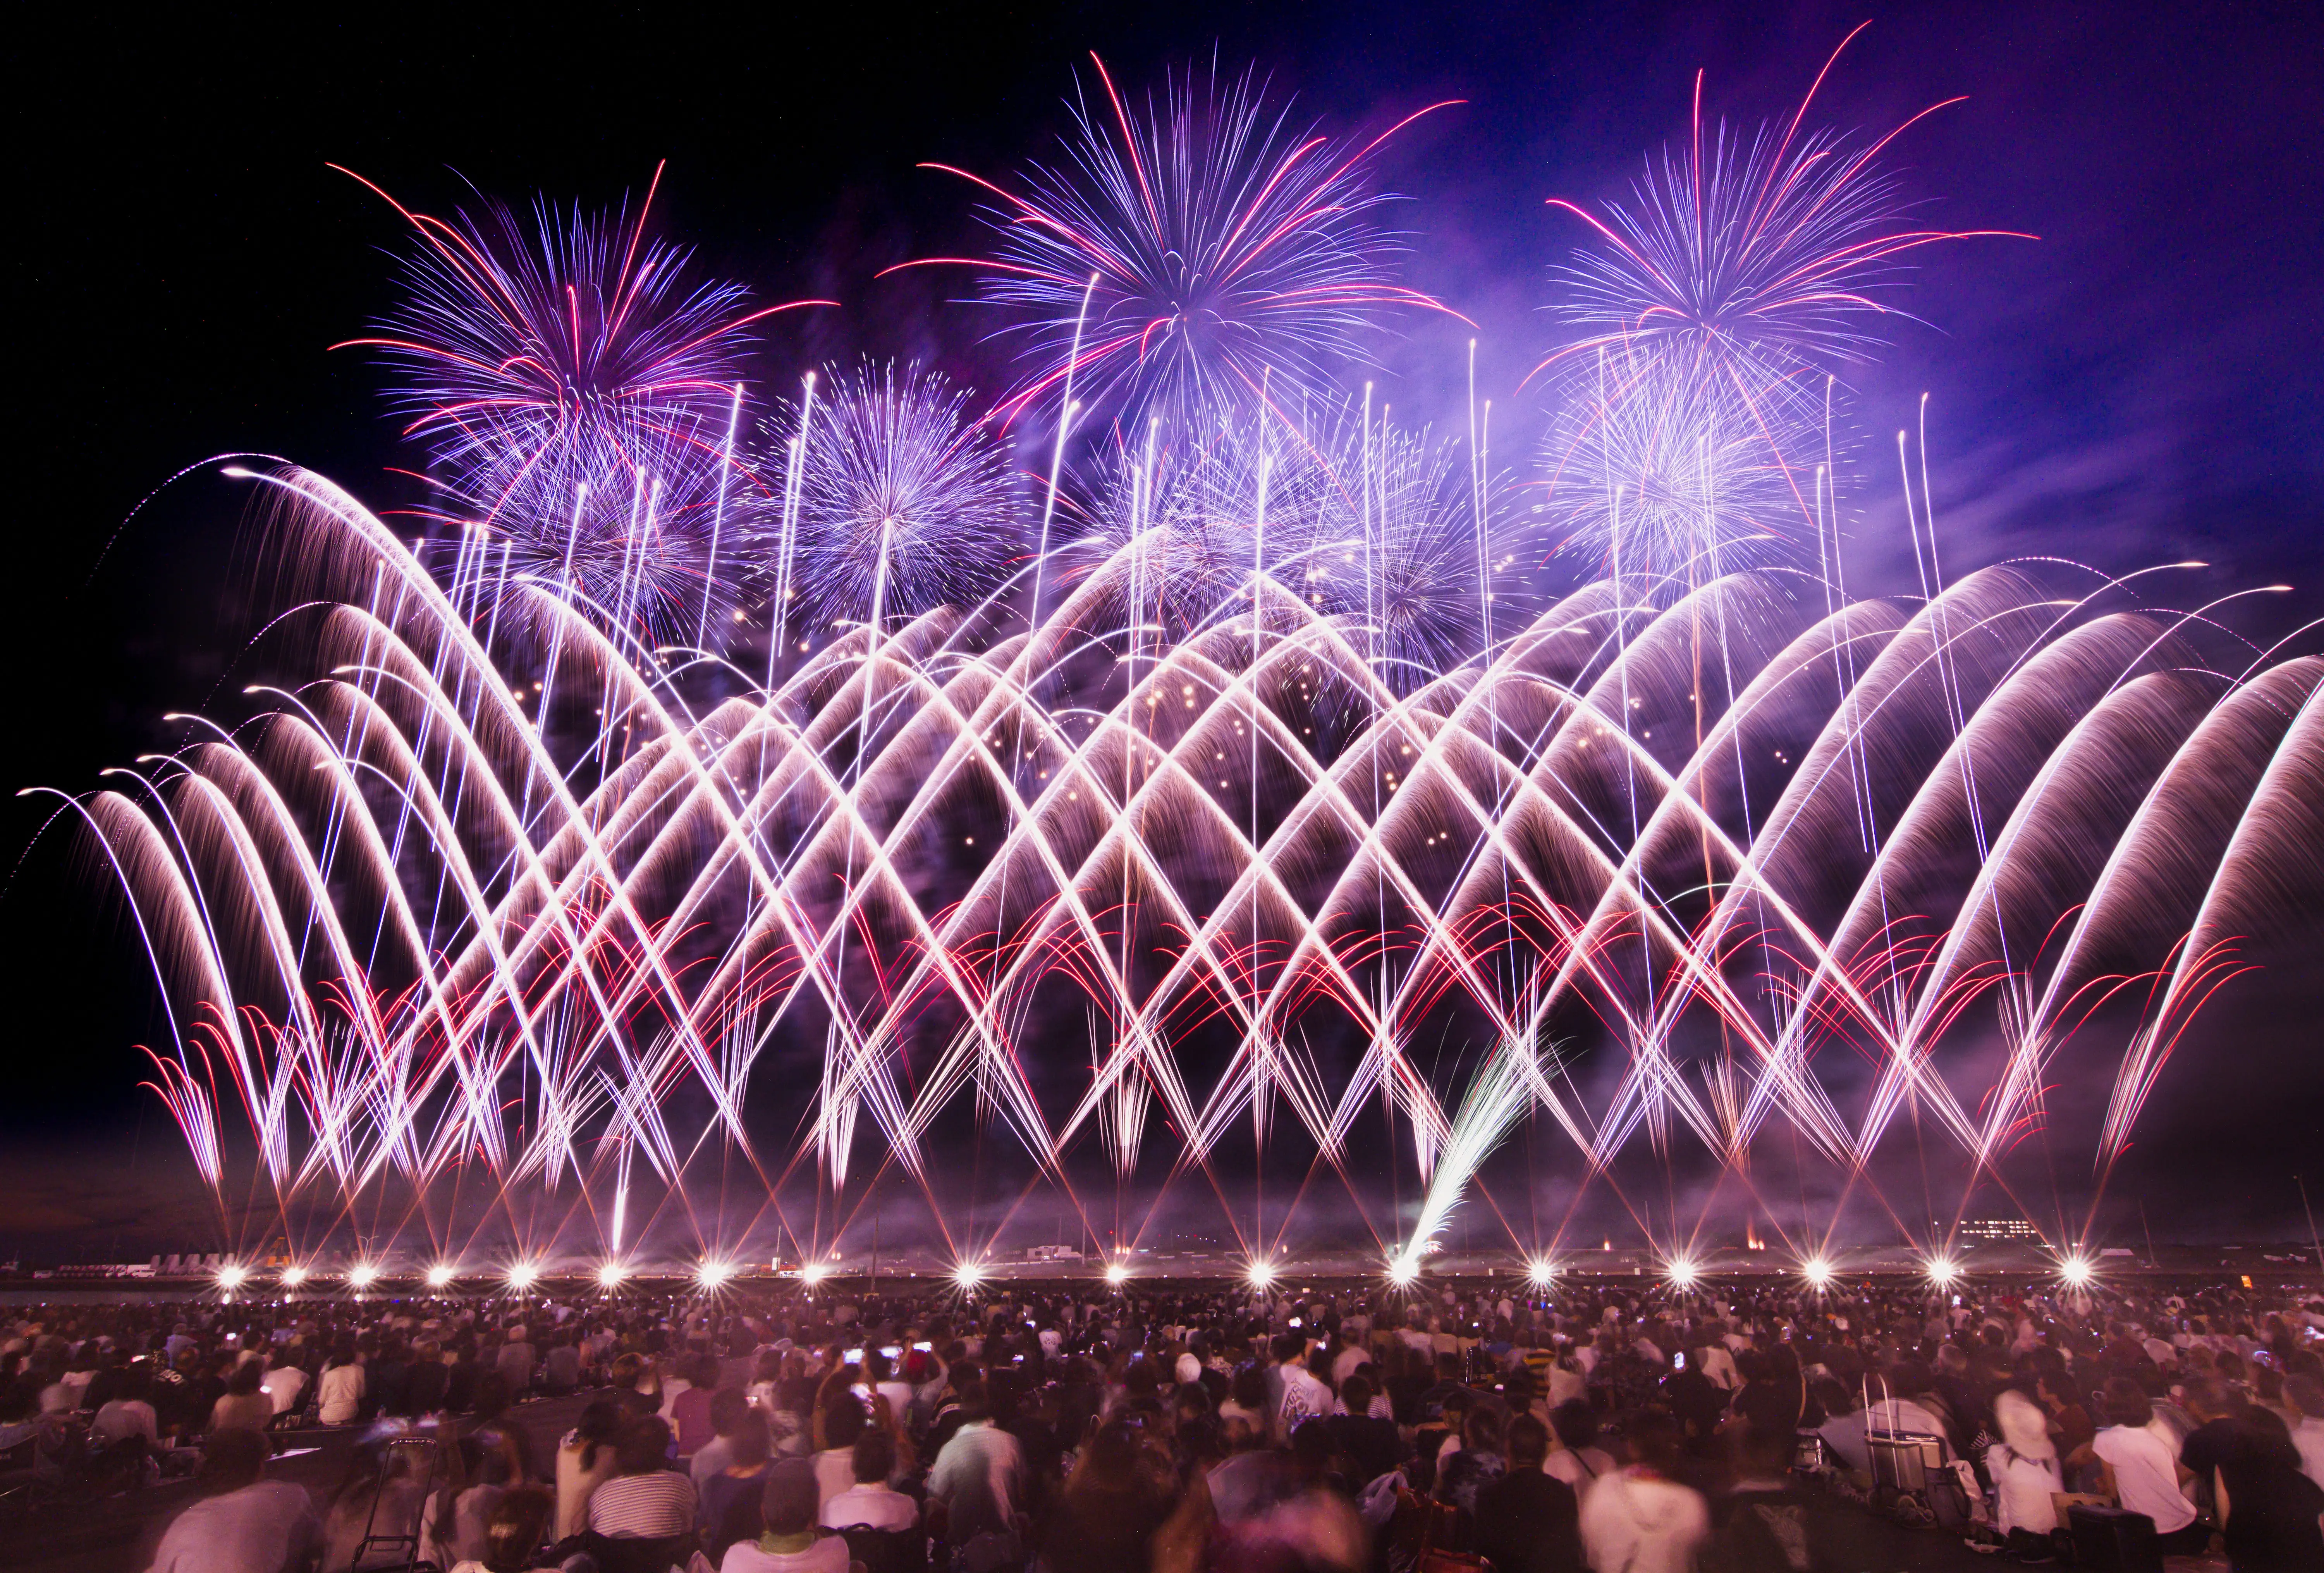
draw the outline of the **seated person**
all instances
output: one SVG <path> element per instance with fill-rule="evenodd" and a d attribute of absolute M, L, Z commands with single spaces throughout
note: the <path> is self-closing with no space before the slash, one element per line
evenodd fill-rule
<path fill-rule="evenodd" d="M 726 1550 L 719 1565 L 719 1573 L 848 1573 L 852 1558 L 845 1540 L 835 1532 L 826 1533 L 817 1529 L 818 1494 L 814 1463 L 804 1458 L 777 1460 L 769 1469 L 761 1504 L 765 1531 L 756 1542 L 739 1541 Z"/>
<path fill-rule="evenodd" d="M 889 1488 L 887 1482 L 896 1467 L 894 1439 L 885 1429 L 867 1429 L 852 1446 L 852 1464 L 854 1484 L 851 1488 L 835 1494 L 824 1504 L 820 1515 L 822 1527 L 835 1530 L 862 1527 L 878 1530 L 909 1530 L 918 1523 L 918 1505 L 909 1495 Z"/>

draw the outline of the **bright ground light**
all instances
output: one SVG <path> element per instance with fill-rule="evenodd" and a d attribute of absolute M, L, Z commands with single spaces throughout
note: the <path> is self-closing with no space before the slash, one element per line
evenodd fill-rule
<path fill-rule="evenodd" d="M 1126 1282 L 1130 1275 L 1128 1267 L 1123 1263 L 1118 1262 L 1109 1265 L 1105 1273 L 1107 1282 L 1111 1285 L 1119 1286 Z"/>
<path fill-rule="evenodd" d="M 1547 1259 L 1537 1259 L 1529 1264 L 1527 1274 L 1528 1284 L 1537 1290 L 1547 1289 L 1551 1284 L 1554 1276 L 1554 1265 Z"/>
<path fill-rule="evenodd" d="M 714 1291 L 721 1287 L 733 1276 L 734 1269 L 731 1263 L 722 1261 L 705 1261 L 697 1269 L 696 1279 L 699 1285 L 706 1290 Z"/>
<path fill-rule="evenodd" d="M 349 1270 L 347 1281 L 351 1286 L 358 1290 L 365 1289 L 376 1281 L 377 1268 L 371 1263 L 359 1263 Z"/>
<path fill-rule="evenodd" d="M 296 1287 L 304 1282 L 308 1271 L 302 1266 L 294 1264 L 284 1268 L 280 1274 L 280 1282 L 286 1287 Z"/>
<path fill-rule="evenodd" d="M 1829 1262 L 1821 1257 L 1810 1259 L 1802 1265 L 1802 1274 L 1812 1287 L 1819 1291 L 1828 1290 L 1834 1280 L 1834 1272 Z"/>
<path fill-rule="evenodd" d="M 1690 1259 L 1681 1258 L 1671 1261 L 1666 1269 L 1666 1279 L 1673 1288 L 1683 1291 L 1692 1290 L 1698 1282 L 1699 1273 L 1696 1266 Z"/>
<path fill-rule="evenodd" d="M 1956 1263 L 1949 1257 L 1938 1256 L 1931 1259 L 1927 1265 L 1927 1274 L 1931 1281 L 1940 1288 L 1948 1288 L 1960 1277 L 1960 1271 Z"/>
<path fill-rule="evenodd" d="M 964 1291 L 973 1290 L 980 1283 L 983 1276 L 982 1265 L 974 1263 L 963 1263 L 954 1271 L 954 1279 L 957 1287 Z"/>
<path fill-rule="evenodd" d="M 2059 1275 L 2067 1285 L 2078 1289 L 2087 1287 L 2094 1278 L 2095 1269 L 2090 1258 L 2077 1253 L 2069 1254 L 2060 1262 Z"/>
<path fill-rule="evenodd" d="M 618 1263 L 608 1262 L 600 1266 L 596 1277 L 601 1286 L 609 1290 L 619 1286 L 624 1276 L 624 1268 Z"/>
<path fill-rule="evenodd" d="M 456 1276 L 456 1269 L 448 1264 L 438 1264 L 430 1268 L 425 1280 L 429 1287 L 439 1289 L 448 1286 Z"/>
<path fill-rule="evenodd" d="M 239 1264 L 228 1263 L 220 1268 L 217 1275 L 217 1281 L 222 1289 L 232 1291 L 240 1288 L 247 1278 L 246 1270 Z"/>
<path fill-rule="evenodd" d="M 1269 1287 L 1275 1280 L 1276 1272 L 1271 1263 L 1262 1261 L 1251 1263 L 1247 1271 L 1247 1281 L 1254 1289 L 1264 1290 Z"/>
<path fill-rule="evenodd" d="M 1401 1255 L 1390 1260 L 1387 1271 L 1390 1282 L 1398 1287 L 1408 1287 L 1416 1282 L 1418 1275 L 1417 1267 L 1409 1257 Z"/>
<path fill-rule="evenodd" d="M 826 1263 L 820 1262 L 810 1262 L 801 1264 L 800 1276 L 803 1282 L 810 1285 L 819 1283 L 828 1275 L 830 1269 Z"/>
<path fill-rule="evenodd" d="M 538 1267 L 530 1263 L 519 1263 L 511 1268 L 508 1274 L 508 1281 L 512 1287 L 521 1291 L 529 1290 L 538 1279 Z"/>

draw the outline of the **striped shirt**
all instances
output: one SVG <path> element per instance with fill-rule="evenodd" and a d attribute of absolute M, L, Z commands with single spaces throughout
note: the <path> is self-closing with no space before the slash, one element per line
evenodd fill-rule
<path fill-rule="evenodd" d="M 588 1530 L 609 1538 L 659 1539 L 684 1534 L 693 1530 L 698 1501 L 694 1485 L 686 1475 L 669 1470 L 656 1470 L 642 1474 L 616 1476 L 599 1484 L 589 1495 L 586 1519 Z"/>

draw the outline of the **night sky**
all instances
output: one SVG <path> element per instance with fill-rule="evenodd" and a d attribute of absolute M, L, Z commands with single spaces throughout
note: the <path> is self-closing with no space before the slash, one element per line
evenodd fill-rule
<path fill-rule="evenodd" d="M 983 371 L 973 319 L 942 304 L 949 282 L 927 273 L 875 284 L 885 264 L 979 245 L 964 183 L 913 167 L 927 159 L 1000 174 L 1055 146 L 1074 67 L 1094 48 L 1126 86 L 1194 60 L 1258 68 L 1329 129 L 1378 126 L 1436 98 L 1467 99 L 1401 136 L 1381 166 L 1415 246 L 1407 277 L 1480 324 L 1480 386 L 1503 395 L 1556 338 L 1545 274 L 1582 236 L 1544 200 L 1620 199 L 1650 149 L 1682 133 L 1698 67 L 1708 112 L 1749 122 L 1789 113 L 1825 55 L 1859 20 L 1874 17 L 1823 90 L 1820 119 L 1884 129 L 1937 99 L 1968 95 L 1904 138 L 1893 163 L 1933 225 L 2032 232 L 1926 253 L 1882 361 L 1854 377 L 1852 430 L 1872 458 L 1926 392 L 1938 514 L 1952 572 L 2016 553 L 2072 557 L 2117 571 L 2191 558 L 2213 566 L 2158 595 L 2183 605 L 2276 582 L 2293 592 L 2234 603 L 2233 626 L 2264 645 L 2324 613 L 2324 70 L 2313 8 L 2213 5 L 1724 7 L 1293 4 L 1249 6 L 825 7 L 778 26 L 581 7 L 529 24 L 398 9 L 358 23 L 98 23 L 16 42 L 10 99 L 19 174 L 11 348 L 20 420 L 0 783 L 91 789 L 100 769 L 180 742 L 165 710 L 235 714 L 261 565 L 243 547 L 243 492 L 207 474 L 153 490 L 208 455 L 255 450 L 319 468 L 380 505 L 411 495 L 373 365 L 327 345 L 356 335 L 390 303 L 396 216 L 326 162 L 351 166 L 422 209 L 451 208 L 467 191 L 612 204 L 666 160 L 659 227 L 766 301 L 829 293 L 848 309 L 776 330 L 763 360 L 768 380 L 854 350 L 933 359 L 970 378 Z M 156 1032 L 151 985 L 79 847 L 52 834 L 16 865 L 50 809 L 12 800 L 0 838 L 15 870 L 0 906 L 8 1017 L 0 1071 L 0 1254 L 175 1250 L 201 1215 L 174 1131 L 139 1079 L 134 1043 Z M 2223 999 L 2180 1050 L 2116 1187 L 2146 1198 L 2157 1232 L 2260 1234 L 2301 1229 L 2295 1170 L 2324 1180 L 2324 931 L 2257 938 L 2268 971 Z M 1388 352 L 1384 387 L 1407 410 L 1449 403 L 1467 329 L 1422 328 Z M 1911 570 L 1890 494 L 1868 485 L 1854 527 L 1851 586 L 1904 591 Z"/>

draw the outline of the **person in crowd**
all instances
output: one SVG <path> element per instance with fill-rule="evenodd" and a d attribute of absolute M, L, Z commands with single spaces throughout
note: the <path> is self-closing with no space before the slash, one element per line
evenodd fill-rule
<path fill-rule="evenodd" d="M 910 1495 L 890 1488 L 889 1482 L 898 1465 L 893 1437 L 883 1428 L 867 1428 L 855 1439 L 851 1456 L 853 1484 L 824 1503 L 819 1514 L 820 1524 L 830 1529 L 910 1530 L 918 1524 L 918 1504 Z"/>
<path fill-rule="evenodd" d="M 688 1468 L 699 1490 L 706 1479 L 723 1471 L 732 1459 L 733 1434 L 742 1417 L 752 1411 L 749 1398 L 741 1388 L 722 1387 L 711 1393 L 707 1407 L 711 1439 L 691 1453 Z M 679 1451 L 686 1454 L 681 1435 Z"/>
<path fill-rule="evenodd" d="M 1459 1449 L 1448 1458 L 1440 1454 L 1436 1494 L 1439 1499 L 1455 1505 L 1466 1522 L 1472 1522 L 1478 1492 L 1506 1476 L 1509 1465 L 1505 1453 L 1501 1411 L 1493 1404 L 1473 1403 L 1462 1419 Z"/>
<path fill-rule="evenodd" d="M 1331 1417 L 1327 1422 L 1338 1450 L 1353 1467 L 1358 1484 L 1366 1484 L 1393 1471 L 1406 1456 L 1403 1441 L 1393 1420 L 1371 1413 L 1375 1394 L 1370 1379 L 1360 1369 L 1347 1376 L 1342 1386 L 1343 1413 Z"/>
<path fill-rule="evenodd" d="M 1543 1460 L 1542 1471 L 1564 1483 L 1581 1499 L 1593 1481 L 1613 1471 L 1617 1464 L 1610 1454 L 1597 1445 L 1600 1428 L 1596 1414 L 1587 1399 L 1576 1398 L 1554 1406 L 1550 1418 L 1555 1448 Z"/>
<path fill-rule="evenodd" d="M 2179 1466 L 2167 1443 L 2149 1428 L 2154 1415 L 2152 1402 L 2138 1383 L 2128 1376 L 2116 1376 L 2106 1383 L 2102 1403 L 2108 1424 L 2097 1431 L 2086 1452 L 2100 1465 L 2101 1490 L 2128 1511 L 2143 1514 L 2153 1522 L 2159 1544 L 2167 1554 L 2200 1552 L 2209 1541 L 2209 1529 L 2197 1522 L 2195 1504 L 2181 1490 Z"/>
<path fill-rule="evenodd" d="M 743 1541 L 729 1546 L 718 1566 L 718 1573 L 848 1573 L 852 1560 L 845 1539 L 818 1527 L 818 1485 L 813 1462 L 801 1457 L 778 1460 L 769 1469 L 761 1504 L 764 1530 L 757 1541 Z"/>
<path fill-rule="evenodd" d="M 447 1488 L 439 1498 L 432 1531 L 433 1548 L 429 1559 L 443 1568 L 460 1561 L 482 1562 L 486 1554 L 489 1526 L 492 1517 L 512 1486 L 519 1484 L 507 1449 L 481 1446 L 473 1436 L 457 1443 L 461 1462 L 458 1479 L 466 1483 L 456 1491 Z"/>
<path fill-rule="evenodd" d="M 2184 1472 L 2209 1490 L 2219 1523 L 2221 1540 L 2235 1573 L 2282 1573 L 2324 1568 L 2324 1490 L 2301 1471 L 2301 1454 L 2280 1414 L 2242 1396 L 2207 1390 L 2190 1393 L 2190 1409 L 2210 1419 L 2186 1438 L 2179 1463 Z"/>
<path fill-rule="evenodd" d="M 325 1425 L 353 1424 L 360 1416 L 367 1392 L 365 1369 L 357 1356 L 355 1341 L 350 1336 L 337 1343 L 318 1383 L 317 1421 Z"/>
<path fill-rule="evenodd" d="M 2324 1486 L 2324 1380 L 2305 1374 L 2291 1377 L 2285 1383 L 2285 1393 L 2300 1417 L 2297 1424 L 2291 1426 L 2291 1435 L 2302 1461 L 2301 1470 L 2312 1482 Z"/>
<path fill-rule="evenodd" d="M 109 1388 L 109 1394 L 97 1408 L 90 1424 L 91 1445 L 117 1447 L 134 1439 L 141 1447 L 150 1450 L 160 1443 L 159 1420 L 154 1405 L 149 1401 L 150 1379 L 142 1365 L 124 1370 Z"/>
<path fill-rule="evenodd" d="M 863 1402 L 844 1385 L 826 1393 L 820 1413 L 824 1446 L 815 1456 L 814 1462 L 822 1500 L 825 1502 L 853 1486 L 853 1446 L 869 1425 Z"/>
<path fill-rule="evenodd" d="M 1579 1530 L 1590 1567 L 1597 1573 L 1692 1573 L 1697 1551 L 1710 1532 L 1709 1511 L 1702 1494 L 1680 1481 L 1683 1449 L 1678 1424 L 1657 1411 L 1646 1410 L 1635 1416 L 1624 1439 L 1629 1462 L 1593 1482 L 1582 1498 L 1579 1513 Z"/>
<path fill-rule="evenodd" d="M 545 1534 L 558 1561 L 587 1544 L 614 1573 L 700 1542 L 709 1562 L 842 1555 L 816 1528 L 840 1523 L 881 1561 L 925 1525 L 943 1567 L 1111 1559 L 1152 1569 L 1372 1566 L 1435 1504 L 1433 1545 L 1526 1566 L 1566 1556 L 1530 1531 L 1560 1522 L 1554 1486 L 1568 1491 L 1585 1558 L 1646 1568 L 1696 1557 L 1703 1573 L 1765 1567 L 1799 1549 L 1816 1570 L 1823 1485 L 1782 1467 L 1811 1432 L 1807 1458 L 1865 1470 L 1867 1428 L 1925 1430 L 1991 1485 L 2001 1537 L 2029 1559 L 2050 1553 L 2057 1489 L 2108 1487 L 2181 1549 L 2219 1531 L 2237 1568 L 2302 1567 L 2316 1560 L 2314 1452 L 2324 1312 L 2264 1286 L 2135 1274 L 2070 1294 L 2053 1279 L 1986 1272 L 1940 1297 L 1923 1282 L 1878 1277 L 1819 1291 L 1758 1274 L 1690 1293 L 1606 1279 L 1526 1295 L 1506 1282 L 1431 1281 L 1424 1290 L 1324 1282 L 1295 1296 L 1147 1282 L 1116 1293 L 1060 1282 L 1014 1282 L 962 1298 L 924 1282 L 842 1297 L 770 1282 L 711 1300 L 629 1286 L 621 1295 L 528 1298 L 520 1324 L 505 1300 L 435 1296 L 23 1307 L 0 1326 L 0 1442 L 46 1478 L 137 1493 L 155 1441 L 242 1430 L 255 1444 L 277 1420 L 265 1378 L 318 1419 L 377 1426 L 338 1448 L 350 1467 L 324 1521 L 334 1573 L 369 1528 L 424 1533 L 436 1559 L 484 1565 L 540 1551 L 492 1546 L 491 1526 L 540 1467 L 556 1488 Z M 576 1382 L 603 1389 L 555 1449 L 547 1411 L 522 1408 L 501 1364 L 512 1345 L 574 1353 Z M 766 1494 L 785 1446 L 819 1487 L 805 1517 L 769 1522 Z M 668 1399 L 686 1447 L 627 1430 Z M 1734 1361 L 1731 1392 L 1711 1375 L 1722 1348 Z"/>
<path fill-rule="evenodd" d="M 960 1424 L 933 1461 L 927 1485 L 928 1499 L 945 1508 L 947 1543 L 964 1549 L 985 1536 L 1005 1542 L 1016 1536 L 1019 1514 L 1027 1503 L 1026 1463 L 1016 1437 L 995 1424 L 987 1387 L 972 1380 L 961 1394 Z"/>
<path fill-rule="evenodd" d="M 1153 1536 L 1171 1513 L 1171 1483 L 1147 1446 L 1142 1426 L 1126 1418 L 1102 1423 L 1089 1439 L 1048 1513 L 1038 1538 L 1041 1559 L 1055 1573 L 1107 1573 L 1146 1567 Z"/>
<path fill-rule="evenodd" d="M 725 1462 L 716 1472 L 698 1481 L 700 1523 L 704 1550 L 715 1562 L 726 1548 L 739 1541 L 755 1541 L 764 1531 L 761 1503 L 771 1457 L 769 1427 L 762 1412 L 746 1407 L 726 1439 Z"/>
<path fill-rule="evenodd" d="M 262 1388 L 263 1371 L 255 1362 L 238 1363 L 226 1380 L 224 1393 L 213 1404 L 206 1427 L 210 1433 L 235 1428 L 263 1433 L 270 1428 L 276 1411 L 272 1400 Z"/>
<path fill-rule="evenodd" d="M 522 1324 L 510 1328 L 506 1339 L 494 1356 L 493 1368 L 506 1384 L 512 1402 L 520 1402 L 528 1395 L 532 1386 L 537 1354 L 529 1331 Z"/>
<path fill-rule="evenodd" d="M 1474 1510 L 1473 1544 L 1498 1573 L 1582 1573 L 1577 1498 L 1570 1485 L 1543 1469 L 1549 1453 L 1549 1430 L 1532 1413 L 1520 1413 L 1509 1421 L 1507 1437 L 1508 1473 L 1477 1491 Z"/>
<path fill-rule="evenodd" d="M 719 1392 L 719 1365 L 715 1356 L 705 1353 L 694 1355 L 686 1364 L 686 1388 L 670 1402 L 666 1414 L 674 1430 L 678 1456 L 689 1458 L 711 1443 L 716 1434 L 714 1413 Z"/>
<path fill-rule="evenodd" d="M 585 1407 L 576 1426 L 561 1439 L 555 1458 L 556 1506 L 553 1523 L 554 1538 L 561 1542 L 579 1535 L 586 1530 L 588 1499 L 598 1485 L 613 1475 L 618 1466 L 617 1439 L 629 1418 L 619 1402 L 611 1398 L 598 1398 Z"/>
<path fill-rule="evenodd" d="M 205 1444 L 197 1474 L 198 1499 L 179 1513 L 161 1539 L 148 1573 L 294 1573 L 306 1568 L 321 1545 L 321 1528 L 307 1491 L 292 1484 L 266 1480 L 267 1443 L 258 1429 L 237 1426 L 215 1430 Z"/>
<path fill-rule="evenodd" d="M 590 1494 L 586 1512 L 586 1533 L 610 1540 L 672 1540 L 693 1535 L 699 1502 L 690 1477 L 668 1467 L 671 1438 L 667 1423 L 655 1415 L 634 1419 L 622 1429 L 615 1442 L 616 1470 Z"/>
<path fill-rule="evenodd" d="M 298 1408 L 308 1389 L 309 1375 L 305 1369 L 287 1359 L 267 1364 L 261 1380 L 261 1385 L 268 1398 L 273 1415 L 283 1415 Z"/>
<path fill-rule="evenodd" d="M 439 1413 L 446 1408 L 449 1372 L 443 1362 L 440 1346 L 435 1339 L 423 1339 L 414 1346 L 413 1358 L 405 1383 L 403 1409 L 409 1417 L 417 1419 Z"/>
<path fill-rule="evenodd" d="M 2047 1556 L 2051 1539 L 2059 1527 L 2054 1498 L 2064 1488 L 2057 1454 L 2048 1432 L 2047 1417 L 2035 1402 L 2015 1390 L 2003 1390 L 1993 1402 L 2000 1438 L 1987 1449 L 1984 1461 L 1997 1497 L 1997 1528 L 2020 1557 Z"/>
<path fill-rule="evenodd" d="M 1746 1424 L 1721 1434 L 1729 1465 L 1727 1485 L 1711 1504 L 1710 1533 L 1700 1554 L 1701 1566 L 1713 1573 L 1804 1573 L 1835 1567 L 1835 1559 L 1823 1546 L 1816 1508 L 1821 1498 L 1805 1491 L 1790 1472 L 1790 1439 L 1770 1429 Z"/>
<path fill-rule="evenodd" d="M 567 1331 L 554 1336 L 542 1359 L 540 1390 L 543 1396 L 558 1397 L 568 1395 L 578 1389 L 582 1376 L 582 1356 L 575 1336 Z"/>
<path fill-rule="evenodd" d="M 452 1565 L 448 1573 L 532 1573 L 542 1567 L 545 1541 L 554 1515 L 556 1503 L 550 1491 L 536 1486 L 520 1486 L 503 1494 L 485 1523 L 481 1556 Z"/>

